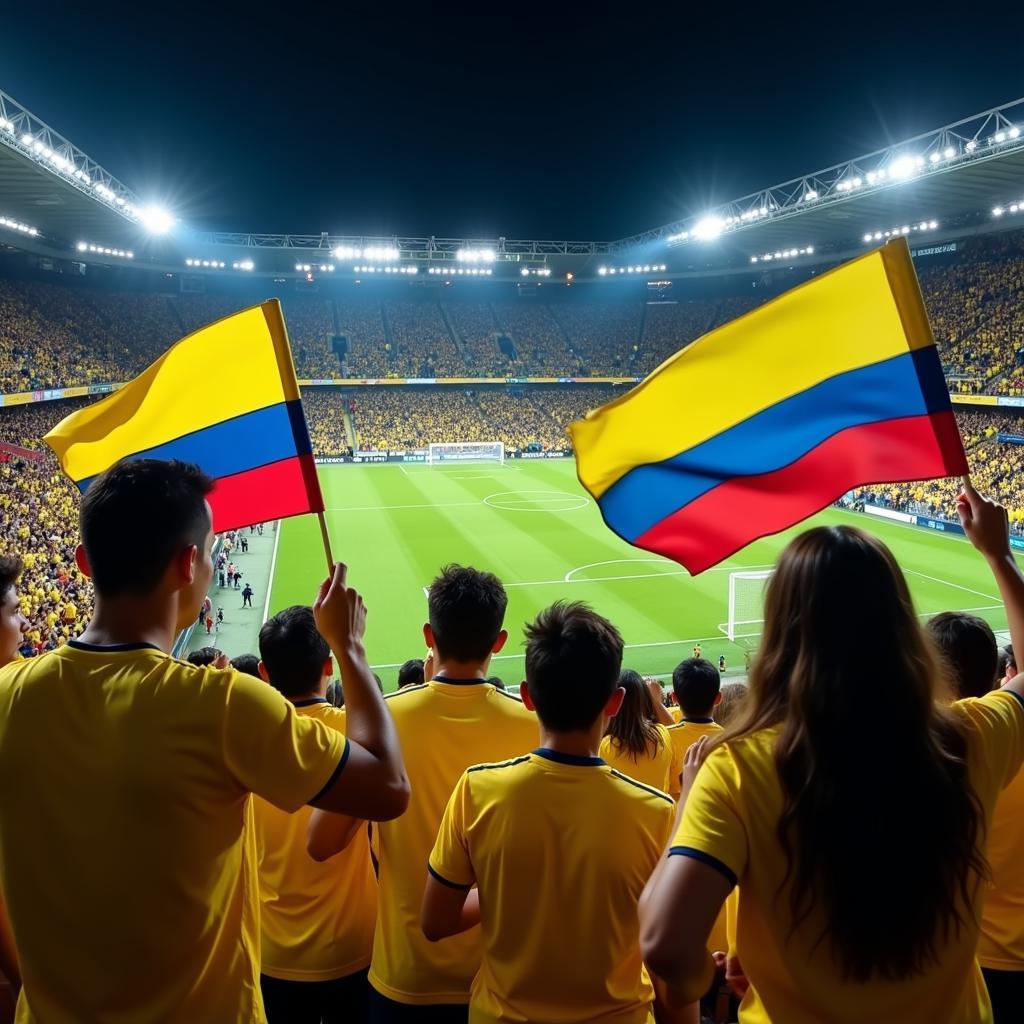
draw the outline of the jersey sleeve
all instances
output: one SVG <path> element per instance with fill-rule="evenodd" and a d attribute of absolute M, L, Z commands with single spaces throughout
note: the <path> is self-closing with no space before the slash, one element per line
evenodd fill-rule
<path fill-rule="evenodd" d="M 681 822 L 669 849 L 669 856 L 687 856 L 705 863 L 719 871 L 733 886 L 743 874 L 747 863 L 748 851 L 747 835 L 740 811 L 738 771 L 727 747 L 720 747 L 712 752 L 701 768 L 687 797 Z"/>
<path fill-rule="evenodd" d="M 476 881 L 470 857 L 466 830 L 467 812 L 471 794 L 468 773 L 463 773 L 450 798 L 442 819 L 434 847 L 428 859 L 428 870 L 433 877 L 443 884 L 453 888 L 469 889 Z"/>
<path fill-rule="evenodd" d="M 956 702 L 956 708 L 967 717 L 976 734 L 978 747 L 974 761 L 984 775 L 975 784 L 988 785 L 999 791 L 1015 777 L 1024 761 L 1024 699 L 1011 690 L 1002 689 L 993 691 L 979 698 L 969 698 Z"/>
<path fill-rule="evenodd" d="M 332 783 L 343 768 L 349 752 L 348 741 L 343 734 L 316 719 L 298 715 L 290 703 L 269 685 L 245 674 L 234 673 L 235 677 L 228 696 L 223 729 L 223 753 L 228 768 L 242 787 L 259 795 L 282 810 L 291 813 L 313 800 Z"/>

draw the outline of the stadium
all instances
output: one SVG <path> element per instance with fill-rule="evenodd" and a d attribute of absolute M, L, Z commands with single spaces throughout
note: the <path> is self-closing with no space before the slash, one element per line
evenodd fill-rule
<path fill-rule="evenodd" d="M 1000 649 L 1010 644 L 1015 612 L 964 526 L 961 481 L 954 476 L 859 485 L 808 520 L 777 533 L 749 523 L 750 542 L 697 576 L 669 557 L 627 542 L 610 529 L 592 492 L 580 482 L 569 425 L 634 390 L 678 351 L 888 242 L 907 242 L 975 488 L 1007 509 L 1010 548 L 1024 551 L 1024 97 L 848 157 L 614 240 L 260 232 L 198 230 L 173 209 L 126 184 L 75 144 L 75 124 L 51 125 L 0 89 L 0 500 L 3 552 L 20 557 L 18 663 L 43 661 L 84 634 L 95 611 L 93 585 L 77 555 L 82 495 L 43 438 L 70 415 L 111 400 L 180 340 L 273 298 L 280 301 L 324 507 L 322 523 L 312 515 L 238 523 L 213 538 L 213 575 L 197 619 L 174 635 L 172 655 L 200 666 L 221 655 L 260 657 L 264 622 L 314 599 L 323 574 L 323 528 L 369 610 L 365 660 L 394 708 L 408 661 L 423 658 L 431 589 L 444 565 L 469 566 L 499 578 L 507 593 L 507 641 L 488 656 L 487 673 L 514 694 L 527 675 L 528 624 L 556 601 L 582 601 L 615 624 L 622 639 L 622 666 L 661 683 L 668 717 L 679 723 L 672 673 L 691 656 L 711 662 L 723 684 L 744 684 L 763 649 L 766 585 L 789 542 L 811 527 L 858 527 L 884 543 L 896 558 L 921 625 L 947 611 L 984 620 Z M 204 383 L 180 402 L 210 408 L 245 378 L 245 364 L 225 365 L 211 349 Z M 1024 1003 L 1004 999 L 994 1019 L 987 1004 L 962 1021 L 1024 1020 Z M 675 1009 L 656 986 L 657 1020 L 696 1024 L 702 1013 Z M 703 1004 L 703 1020 L 737 1020 L 725 988 Z M 78 1020 L 178 1020 L 170 1010 L 116 1017 L 80 1006 Z M 756 1008 L 746 999 L 739 1021 L 811 1020 Z M 279 1011 L 269 1017 L 191 1014 L 197 1020 L 308 1020 Z M 1024 978 L 1024 948 L 1018 946 L 998 972 Z M 17 1020 L 70 1019 L 39 1005 Z M 385 997 L 404 1002 L 374 976 L 369 981 Z M 466 1004 L 434 993 L 427 1004 Z M 471 1015 L 470 1020 L 541 1019 Z"/>

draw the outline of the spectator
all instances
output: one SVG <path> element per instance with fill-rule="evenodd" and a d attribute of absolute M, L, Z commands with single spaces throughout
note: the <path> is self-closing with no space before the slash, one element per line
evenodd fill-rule
<path fill-rule="evenodd" d="M 667 795 L 623 775 L 595 756 L 624 697 L 621 672 L 622 638 L 611 623 L 581 604 L 555 604 L 527 627 L 526 678 L 520 693 L 526 707 L 535 708 L 540 727 L 540 748 L 503 764 L 483 765 L 462 774 L 448 803 L 429 861 L 422 910 L 423 932 L 434 942 L 482 924 L 483 961 L 471 987 L 470 1018 L 484 1020 L 579 1021 L 652 1019 L 654 994 L 640 956 L 636 906 L 641 888 L 660 857 L 672 830 L 673 804 Z M 649 701 L 649 692 L 638 674 L 626 687 Z M 608 842 L 608 822 L 617 826 L 616 842 Z"/>
<path fill-rule="evenodd" d="M 389 716 L 372 687 L 360 648 L 365 611 L 339 565 L 317 599 L 318 626 L 329 639 L 349 683 L 349 729 L 351 742 L 316 722 L 289 717 L 284 699 L 270 688 L 230 669 L 198 668 L 167 657 L 176 633 L 193 622 L 212 576 L 209 478 L 188 464 L 142 460 L 118 464 L 94 480 L 82 501 L 80 562 L 94 580 L 97 596 L 95 614 L 82 636 L 50 656 L 8 666 L 0 696 L 0 757 L 7 782 L 0 803 L 0 889 L 6 896 L 22 970 L 24 1004 L 39 1019 L 156 1019 L 171 1005 L 181 1017 L 225 1021 L 251 1018 L 258 979 L 256 916 L 245 900 L 245 884 L 254 869 L 246 840 L 245 802 L 253 789 L 291 811 L 311 800 L 342 813 L 383 817 L 402 813 L 409 793 Z M 133 898 L 110 901 L 111 892 L 130 892 Z"/>
<path fill-rule="evenodd" d="M 231 659 L 230 666 L 237 671 L 258 678 L 262 678 L 258 670 L 259 659 L 256 655 L 250 654 L 243 654 Z"/>
<path fill-rule="evenodd" d="M 668 792 L 670 771 L 672 766 L 672 746 L 666 726 L 657 722 L 650 690 L 639 673 L 626 668 L 620 675 L 619 684 L 624 694 L 618 709 L 609 719 L 605 735 L 600 744 L 600 756 L 614 769 L 660 791 Z"/>
<path fill-rule="evenodd" d="M 446 802 L 463 771 L 471 765 L 504 760 L 530 749 L 536 741 L 536 719 L 519 701 L 485 684 L 490 658 L 502 648 L 508 636 L 502 625 L 508 595 L 494 575 L 458 566 L 446 566 L 430 586 L 424 638 L 437 657 L 434 677 L 422 688 L 407 688 L 388 695 L 387 703 L 403 748 L 414 796 L 406 815 L 374 830 L 379 847 L 380 871 L 379 913 L 370 972 L 372 1017 L 381 1023 L 430 1017 L 431 1022 L 465 1021 L 471 981 L 479 968 L 482 949 L 479 929 L 434 946 L 426 941 L 418 923 L 424 888 L 424 864 L 435 840 Z M 309 848 L 325 852 L 316 842 L 318 829 L 330 827 L 328 815 L 313 814 Z"/>
<path fill-rule="evenodd" d="M 398 672 L 397 683 L 397 687 L 399 690 L 409 686 L 416 686 L 423 685 L 424 681 L 424 663 L 422 659 L 411 659 L 403 663 Z"/>
<path fill-rule="evenodd" d="M 377 892 L 365 820 L 333 814 L 332 855 L 321 863 L 306 854 L 306 834 L 312 809 L 308 806 L 290 814 L 257 796 L 253 801 L 260 888 L 261 986 L 268 1024 L 338 1024 L 365 1019 L 367 1007 L 367 970 L 370 960 L 376 914 Z M 330 649 L 317 629 L 312 608 L 295 605 L 276 614 L 260 628 L 260 675 L 292 704 L 298 717 L 316 718 L 331 728 L 344 733 L 346 713 L 329 705 L 324 693 L 333 668 Z"/>
<path fill-rule="evenodd" d="M 785 549 L 766 591 L 764 632 L 744 715 L 713 747 L 688 797 L 670 856 L 658 866 L 641 903 L 642 936 L 647 965 L 684 999 L 706 992 L 716 971 L 705 942 L 729 891 L 740 882 L 736 956 L 751 990 L 744 1001 L 773 1007 L 773 1016 L 794 1024 L 813 1021 L 984 1019 L 989 1015 L 974 961 L 982 899 L 983 841 L 996 797 L 1024 760 L 1024 684 L 945 707 L 935 702 L 941 671 L 917 622 L 903 575 L 882 542 L 850 527 L 810 529 Z M 1024 632 L 1024 579 L 1010 555 L 1004 511 L 969 489 L 959 507 L 964 529 L 994 570 L 1014 635 Z M 870 752 L 848 727 L 863 706 L 863 682 L 880 663 L 886 666 L 886 713 L 873 725 Z M 865 876 L 864 864 L 884 861 L 888 869 Z"/>

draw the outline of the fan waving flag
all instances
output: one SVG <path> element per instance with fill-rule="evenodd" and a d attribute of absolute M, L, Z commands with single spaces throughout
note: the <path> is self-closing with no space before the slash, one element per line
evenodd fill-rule
<path fill-rule="evenodd" d="M 92 479 L 122 459 L 180 460 L 195 463 L 216 481 L 210 497 L 214 531 L 221 532 L 241 526 L 311 512 L 322 512 L 324 507 L 280 304 L 271 300 L 208 325 L 179 341 L 135 379 L 105 399 L 68 416 L 44 437 L 66 473 L 84 493 Z"/>
<path fill-rule="evenodd" d="M 855 486 L 965 474 L 967 463 L 906 241 L 901 239 L 825 273 L 704 336 L 666 361 L 636 388 L 571 425 L 579 479 L 598 504 L 607 525 L 630 544 L 672 558 L 697 575 L 756 539 L 789 527 L 820 510 Z"/>

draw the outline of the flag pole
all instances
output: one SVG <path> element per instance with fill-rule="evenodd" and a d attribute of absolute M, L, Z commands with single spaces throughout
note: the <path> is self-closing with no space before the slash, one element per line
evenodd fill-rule
<path fill-rule="evenodd" d="M 321 534 L 327 561 L 328 573 L 330 576 L 334 570 L 334 562 L 325 517 L 323 511 L 318 511 L 317 516 L 319 521 Z"/>

